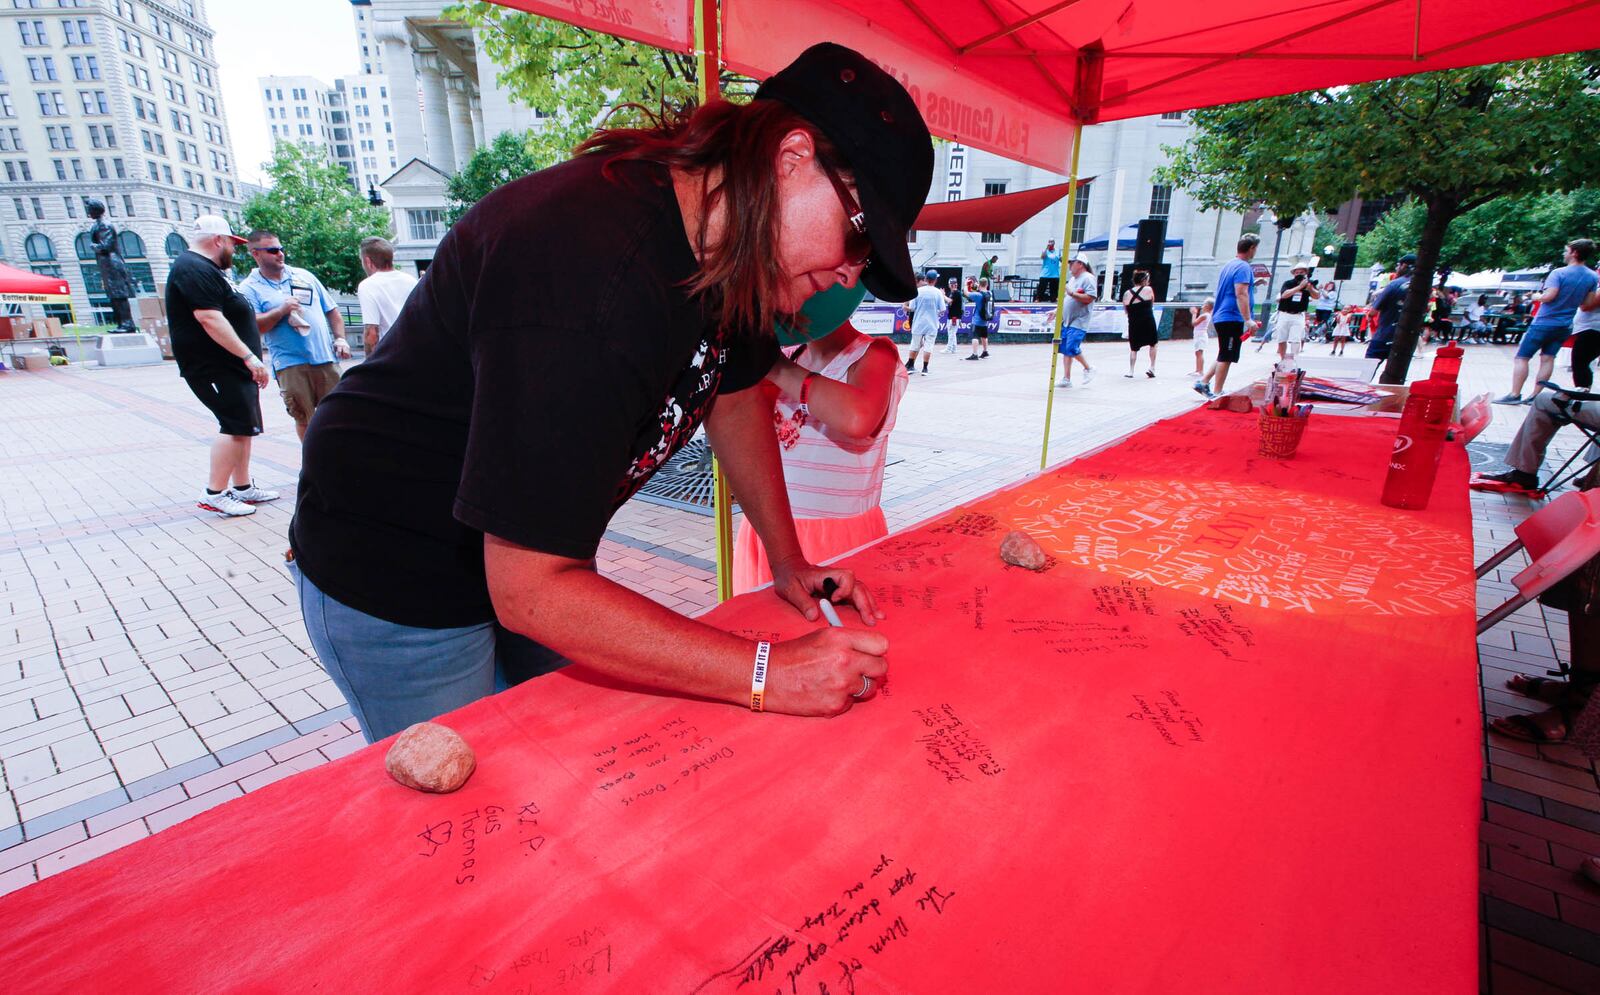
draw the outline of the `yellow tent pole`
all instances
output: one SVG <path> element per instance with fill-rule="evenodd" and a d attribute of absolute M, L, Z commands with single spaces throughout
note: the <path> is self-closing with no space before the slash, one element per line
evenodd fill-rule
<path fill-rule="evenodd" d="M 1045 415 L 1040 468 L 1045 469 L 1048 463 L 1048 454 L 1056 377 L 1056 364 L 1063 325 L 1065 293 L 1065 272 L 1073 255 L 1071 241 L 1072 228 L 1078 194 L 1078 177 L 1083 127 L 1079 122 L 1074 127 L 1066 211 L 1066 219 L 1062 241 L 1063 253 L 1062 276 L 1058 278 L 1057 297 L 1050 354 L 1050 369 L 1047 384 L 1047 403 Z"/>
<path fill-rule="evenodd" d="M 700 103 L 704 105 L 720 99 L 720 25 L 718 20 L 716 0 L 699 0 L 695 5 L 695 35 Z M 713 510 L 715 522 L 717 601 L 725 601 L 732 596 L 733 541 L 731 515 L 732 500 L 726 476 L 713 453 Z"/>

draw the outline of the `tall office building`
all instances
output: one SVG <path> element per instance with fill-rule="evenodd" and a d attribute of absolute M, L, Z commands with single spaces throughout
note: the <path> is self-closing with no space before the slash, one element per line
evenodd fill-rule
<path fill-rule="evenodd" d="M 109 221 L 121 230 L 122 253 L 141 292 L 153 293 L 184 244 L 181 232 L 199 214 L 214 213 L 237 219 L 241 205 L 205 0 L 12 0 L 0 9 L 0 235 L 0 257 L 12 265 L 67 279 L 73 291 L 75 317 L 82 322 L 110 317 L 87 233 L 86 199 L 97 198 L 106 202 Z M 51 306 L 46 312 L 67 319 L 65 306 Z"/>
<path fill-rule="evenodd" d="M 311 145 L 324 150 L 330 159 L 345 168 L 358 192 L 375 191 L 378 184 L 395 170 L 397 163 L 386 77 L 362 74 L 341 77 L 331 86 L 311 76 L 270 76 L 257 79 L 272 142 L 287 141 Z"/>

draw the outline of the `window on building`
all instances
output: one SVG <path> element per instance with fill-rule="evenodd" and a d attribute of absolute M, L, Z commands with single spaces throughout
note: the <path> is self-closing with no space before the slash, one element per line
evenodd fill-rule
<path fill-rule="evenodd" d="M 17 220 L 22 221 L 26 220 L 27 216 L 25 212 L 25 205 L 23 199 L 19 197 L 12 197 L 13 203 L 17 217 Z"/>
<path fill-rule="evenodd" d="M 115 132 L 112 125 L 103 125 L 103 129 L 106 147 L 111 148 L 118 148 Z"/>
<path fill-rule="evenodd" d="M 133 198 L 128 194 L 123 194 L 122 199 L 126 216 L 131 218 L 136 216 Z"/>
<path fill-rule="evenodd" d="M 110 173 L 105 159 L 97 157 L 94 161 L 98 178 L 104 180 L 110 178 Z"/>
<path fill-rule="evenodd" d="M 17 22 L 22 46 L 27 47 L 41 47 L 49 44 L 44 21 L 30 21 L 24 20 Z"/>
<path fill-rule="evenodd" d="M 109 113 L 109 106 L 105 91 L 80 91 L 80 97 L 83 113 L 104 115 Z"/>
<path fill-rule="evenodd" d="M 64 161 L 60 159 L 51 159 L 58 181 L 65 181 L 67 177 L 65 165 Z"/>
<path fill-rule="evenodd" d="M 41 233 L 36 232 L 27 236 L 24 241 L 24 248 L 27 259 L 31 262 L 51 262 L 56 260 L 56 254 L 53 243 L 49 237 Z"/>
<path fill-rule="evenodd" d="M 70 126 L 62 126 L 61 130 L 63 145 L 68 150 L 76 150 L 75 138 L 72 130 Z"/>
<path fill-rule="evenodd" d="M 66 45 L 89 45 L 93 43 L 88 20 L 84 19 L 67 19 L 62 21 L 63 34 Z"/>
<path fill-rule="evenodd" d="M 81 81 L 97 81 L 101 79 L 100 70 L 96 56 L 72 56 L 70 61 L 73 67 L 75 79 Z"/>
<path fill-rule="evenodd" d="M 67 113 L 65 101 L 62 93 L 58 91 L 43 91 L 36 94 L 41 116 L 48 117 L 65 117 Z"/>
<path fill-rule="evenodd" d="M 72 197 L 63 196 L 63 200 L 67 218 L 77 218 L 77 208 L 76 203 Z"/>
<path fill-rule="evenodd" d="M 176 232 L 171 232 L 164 238 L 164 249 L 169 258 L 176 258 L 184 252 L 187 247 L 184 238 Z"/>
<path fill-rule="evenodd" d="M 125 229 L 119 235 L 118 241 L 121 254 L 126 259 L 143 259 L 146 255 L 146 248 L 141 236 L 133 231 Z"/>
<path fill-rule="evenodd" d="M 112 159 L 114 175 L 119 179 L 126 179 L 126 174 L 124 160 L 119 157 Z"/>
<path fill-rule="evenodd" d="M 444 211 L 436 209 L 407 209 L 406 214 L 408 231 L 412 240 L 429 241 L 437 241 L 443 237 L 445 226 Z"/>
<path fill-rule="evenodd" d="M 0 127 L 0 151 L 9 151 L 20 152 L 25 151 L 20 129 L 13 127 Z"/>
<path fill-rule="evenodd" d="M 35 220 L 45 220 L 45 215 L 42 206 L 41 198 L 37 197 L 31 197 L 29 198 L 34 214 Z"/>
<path fill-rule="evenodd" d="M 1077 188 L 1069 239 L 1070 244 L 1079 244 L 1085 239 L 1089 210 L 1090 194 L 1092 183 L 1084 182 Z"/>
<path fill-rule="evenodd" d="M 1172 186 L 1168 184 L 1153 184 L 1152 189 L 1148 217 L 1156 219 L 1164 219 L 1170 216 L 1172 193 Z"/>
<path fill-rule="evenodd" d="M 74 179 L 80 181 L 84 179 L 86 175 L 82 164 L 82 160 L 74 158 L 70 162 Z"/>
<path fill-rule="evenodd" d="M 1173 112 L 1165 112 L 1160 115 L 1160 119 L 1166 121 L 1181 121 L 1185 119 L 1185 112 L 1181 111 L 1175 111 Z"/>
<path fill-rule="evenodd" d="M 35 57 L 31 56 L 26 58 L 30 79 L 35 82 L 57 81 L 58 77 L 53 57 Z"/>
<path fill-rule="evenodd" d="M 164 198 L 156 197 L 156 203 L 159 217 L 163 219 L 168 219 L 168 212 Z"/>
<path fill-rule="evenodd" d="M 0 93 L 0 118 L 11 118 L 15 117 L 15 110 L 9 94 L 4 93 Z"/>

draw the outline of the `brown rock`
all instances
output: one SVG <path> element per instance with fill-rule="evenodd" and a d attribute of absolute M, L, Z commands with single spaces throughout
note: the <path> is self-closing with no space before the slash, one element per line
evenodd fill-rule
<path fill-rule="evenodd" d="M 385 765 L 390 775 L 401 784 L 417 790 L 436 793 L 454 792 L 469 779 L 476 766 L 475 754 L 462 737 L 450 728 L 431 722 L 421 722 L 411 726 L 401 733 L 386 754 Z"/>
<path fill-rule="evenodd" d="M 1031 537 L 1020 531 L 1011 531 L 1004 538 L 1000 546 L 1000 556 L 1005 562 L 1028 569 L 1038 571 L 1043 570 L 1047 564 L 1047 556 L 1043 549 Z"/>

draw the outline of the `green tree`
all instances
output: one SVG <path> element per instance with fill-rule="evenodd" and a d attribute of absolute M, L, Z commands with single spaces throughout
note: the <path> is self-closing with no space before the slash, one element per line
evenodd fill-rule
<path fill-rule="evenodd" d="M 1458 216 L 1449 226 L 1440 251 L 1438 268 L 1466 274 L 1489 269 L 1519 269 L 1559 264 L 1564 244 L 1573 238 L 1600 235 L 1600 188 L 1585 187 L 1570 191 L 1497 198 Z M 1373 230 L 1360 238 L 1359 264 L 1390 263 L 1419 243 L 1427 207 L 1416 199 L 1409 199 L 1385 212 Z"/>
<path fill-rule="evenodd" d="M 242 211 L 246 230 L 268 229 L 279 235 L 291 264 L 311 271 L 331 290 L 351 293 L 365 276 L 359 261 L 358 246 L 363 237 L 392 235 L 388 211 L 372 205 L 352 187 L 346 170 L 327 159 L 321 150 L 279 140 L 267 167 L 270 189 L 249 199 Z M 248 256 L 238 257 L 234 267 L 242 273 L 249 271 Z"/>
<path fill-rule="evenodd" d="M 544 165 L 532 150 L 532 135 L 527 133 L 502 132 L 489 145 L 478 148 L 462 170 L 450 177 L 447 186 L 448 205 L 447 220 L 452 225 L 479 200 L 501 185 L 540 169 Z"/>
<path fill-rule="evenodd" d="M 444 15 L 478 28 L 482 46 L 499 69 L 496 82 L 520 102 L 541 112 L 542 121 L 529 138 L 529 146 L 536 160 L 548 165 L 568 158 L 573 147 L 585 140 L 610 108 L 632 103 L 651 109 L 684 105 L 697 98 L 698 73 L 695 57 L 615 37 L 479 0 L 471 0 L 447 8 Z M 719 90 L 725 95 L 753 92 L 753 80 L 723 71 Z M 638 113 L 623 109 L 610 119 L 619 125 L 639 123 Z"/>
<path fill-rule="evenodd" d="M 1375 195 L 1407 191 L 1424 212 L 1416 240 L 1417 276 L 1407 297 L 1382 381 L 1403 383 L 1428 301 L 1428 288 L 1452 220 L 1498 198 L 1575 189 L 1600 166 L 1600 147 L 1590 133 L 1600 107 L 1600 52 L 1587 52 L 1512 63 L 1436 72 L 1195 111 L 1194 131 L 1185 146 L 1167 149 L 1172 160 L 1163 175 L 1192 192 L 1203 206 L 1240 209 L 1259 203 L 1295 213 L 1309 206 L 1326 212 L 1356 193 Z"/>

